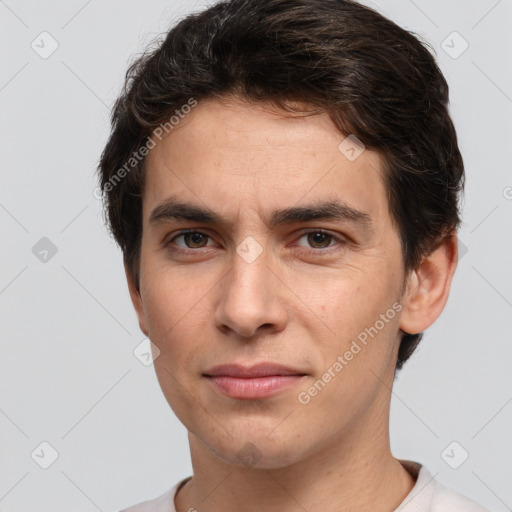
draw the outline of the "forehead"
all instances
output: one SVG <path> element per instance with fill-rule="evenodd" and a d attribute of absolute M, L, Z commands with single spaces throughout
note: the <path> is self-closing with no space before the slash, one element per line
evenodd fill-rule
<path fill-rule="evenodd" d="M 156 206 L 170 197 L 180 197 L 195 204 L 202 204 L 226 217 L 243 215 L 242 210 L 266 213 L 287 206 L 335 200 L 379 219 L 387 208 L 381 158 L 376 152 L 364 149 L 339 132 L 326 113 L 313 116 L 293 116 L 266 105 L 250 103 L 239 100 L 208 100 L 199 103 L 190 113 L 183 117 L 161 141 L 155 139 L 156 145 L 147 156 L 143 213 L 145 225 Z"/>

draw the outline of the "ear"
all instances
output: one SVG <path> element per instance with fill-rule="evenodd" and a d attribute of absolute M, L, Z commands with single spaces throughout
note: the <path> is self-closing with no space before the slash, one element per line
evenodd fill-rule
<path fill-rule="evenodd" d="M 147 327 L 146 318 L 143 305 L 142 299 L 140 293 L 137 289 L 135 285 L 133 278 L 125 262 L 124 266 L 131 300 L 137 315 L 141 331 L 149 338 L 149 331 Z"/>
<path fill-rule="evenodd" d="M 441 243 L 436 249 L 423 259 L 418 268 L 410 273 L 407 282 L 406 290 L 402 299 L 403 308 L 400 319 L 400 330 L 410 334 L 417 334 L 431 326 L 440 315 L 446 305 L 453 276 L 455 272 L 458 260 L 458 239 L 456 235 L 456 231 L 452 231 Z"/>

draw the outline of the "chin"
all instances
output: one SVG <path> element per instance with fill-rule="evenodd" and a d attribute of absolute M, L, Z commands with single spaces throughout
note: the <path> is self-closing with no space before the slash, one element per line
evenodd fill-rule
<path fill-rule="evenodd" d="M 254 469 L 277 469 L 287 467 L 300 460 L 304 455 L 302 449 L 304 445 L 295 446 L 292 441 L 296 436 L 286 436 L 288 442 L 282 437 L 275 436 L 271 440 L 267 435 L 267 430 L 260 430 L 258 434 L 251 435 L 251 431 L 247 431 L 242 435 L 230 437 L 228 436 L 221 441 L 209 439 L 206 445 L 213 454 L 227 464 L 241 468 Z"/>

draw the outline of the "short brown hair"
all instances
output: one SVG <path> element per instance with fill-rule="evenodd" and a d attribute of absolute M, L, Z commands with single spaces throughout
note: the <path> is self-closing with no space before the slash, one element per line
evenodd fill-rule
<path fill-rule="evenodd" d="M 144 158 L 134 161 L 132 168 L 126 169 L 126 164 L 145 142 L 154 130 L 191 99 L 220 98 L 234 94 L 249 101 L 266 102 L 291 113 L 295 102 L 309 105 L 312 113 L 327 112 L 341 134 L 354 134 L 367 148 L 377 151 L 382 156 L 390 215 L 401 239 L 404 275 L 418 266 L 423 256 L 428 254 L 460 224 L 458 200 L 464 186 L 464 168 L 453 123 L 448 110 L 448 85 L 426 43 L 377 12 L 352 0 L 230 0 L 220 2 L 199 13 L 189 15 L 174 26 L 155 49 L 149 50 L 129 67 L 123 90 L 113 107 L 111 135 L 102 154 L 98 169 L 107 225 L 122 250 L 124 260 L 138 288 L 142 226 L 142 199 L 144 188 Z M 398 370 L 414 351 L 423 334 L 403 333 L 397 363 Z M 114 180 L 124 166 L 123 179 Z"/>

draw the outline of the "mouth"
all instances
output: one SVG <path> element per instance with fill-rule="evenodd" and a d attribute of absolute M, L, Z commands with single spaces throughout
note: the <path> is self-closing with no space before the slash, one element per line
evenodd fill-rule
<path fill-rule="evenodd" d="M 307 374 L 299 370 L 281 365 L 269 363 L 262 363 L 250 367 L 234 364 L 230 364 L 217 366 L 202 374 L 213 384 L 215 389 L 223 394 L 232 398 L 247 399 L 258 399 L 272 396 L 300 382 Z"/>

